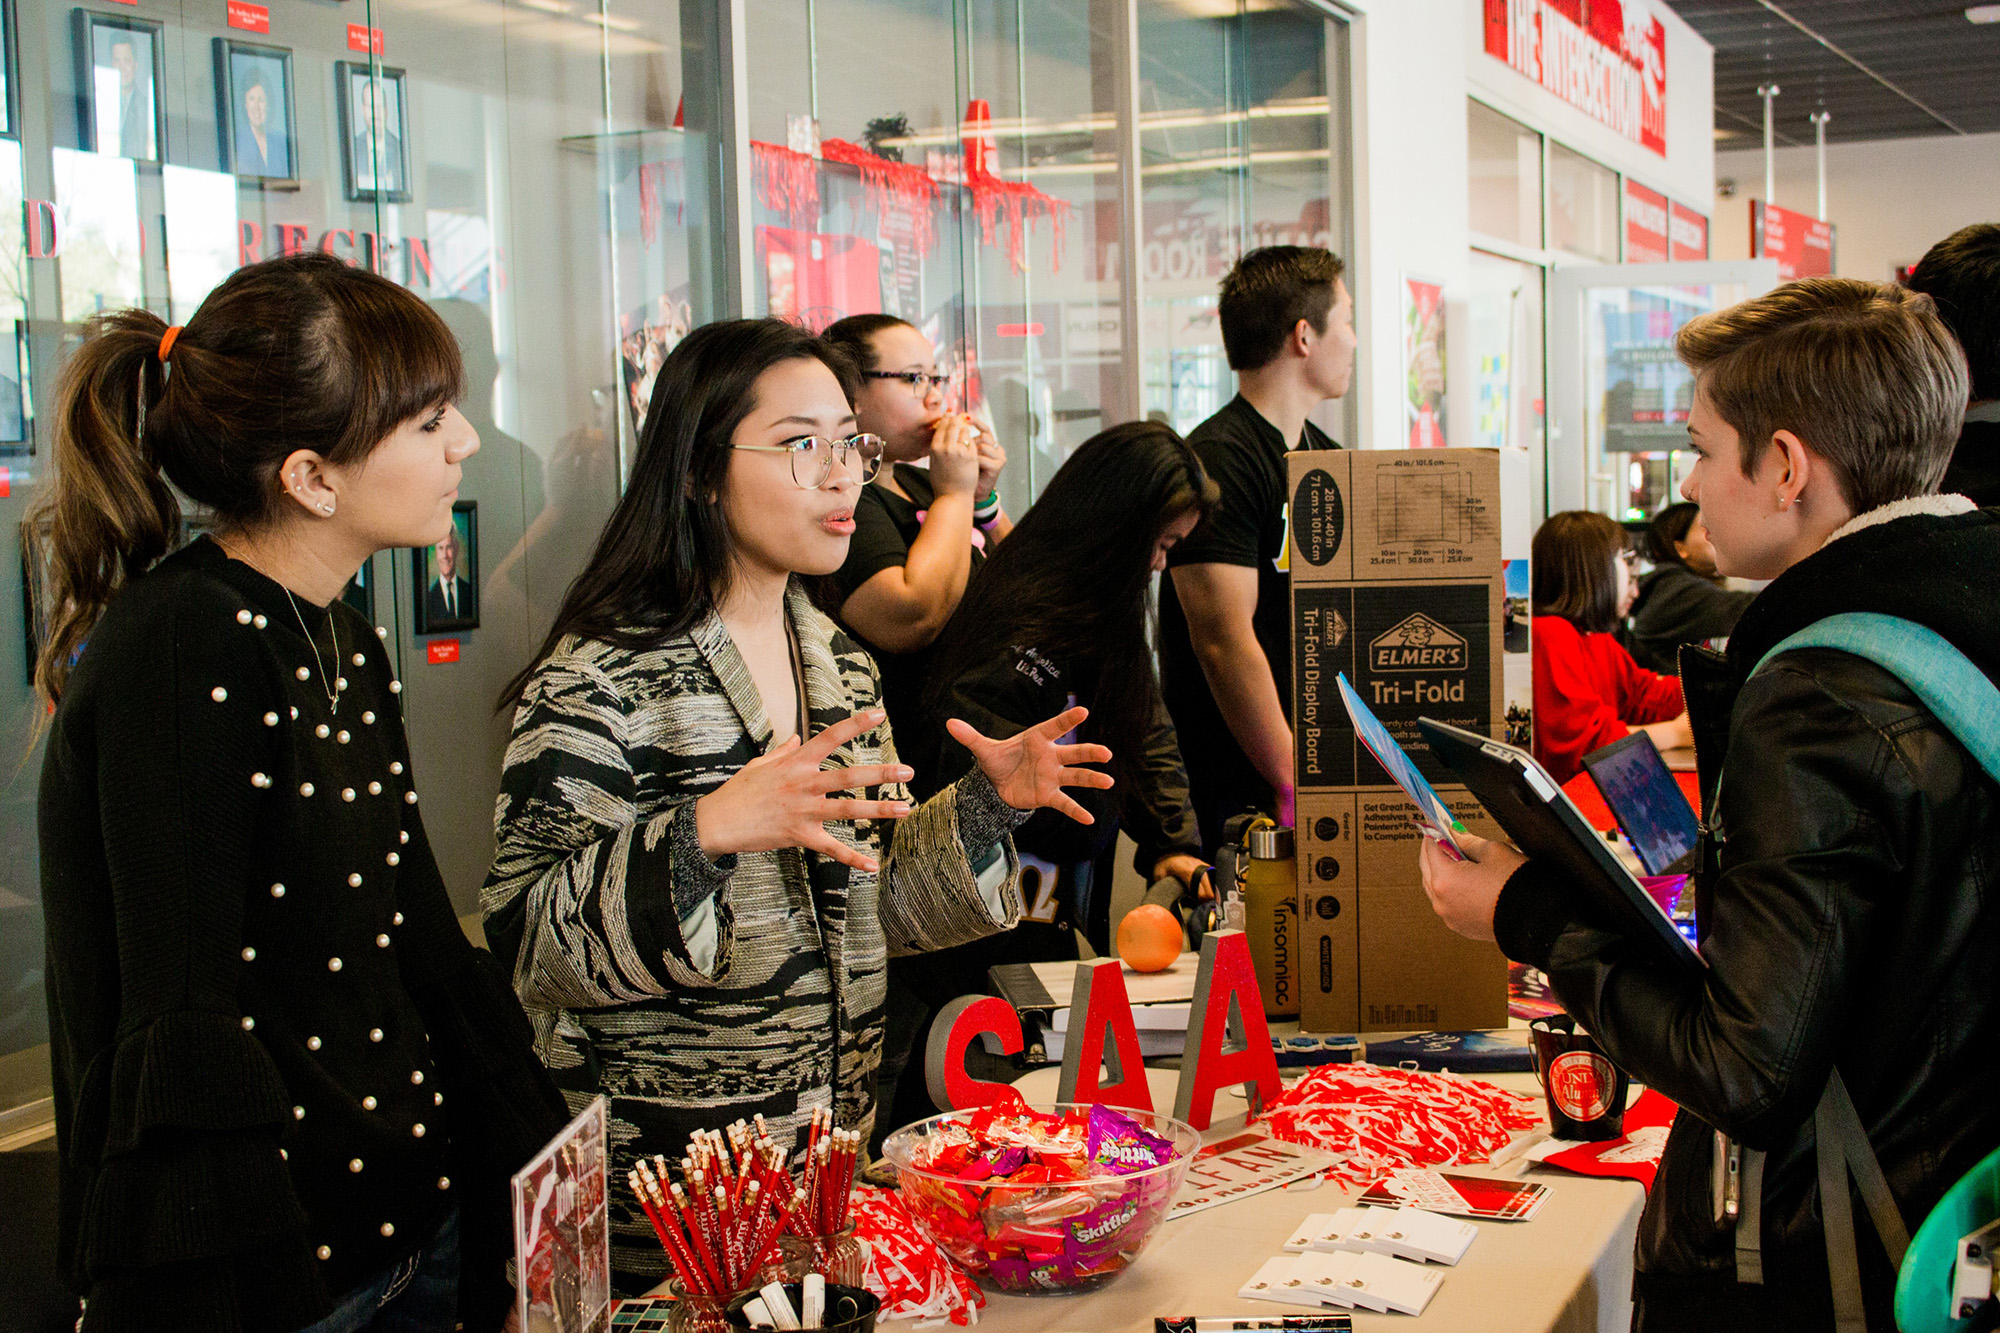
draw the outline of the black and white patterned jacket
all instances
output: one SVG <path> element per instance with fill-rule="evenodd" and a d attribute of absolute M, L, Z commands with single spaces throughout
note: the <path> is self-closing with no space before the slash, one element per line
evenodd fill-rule
<path fill-rule="evenodd" d="M 497 858 L 481 897 L 487 935 L 497 955 L 512 960 L 515 987 L 536 1028 L 537 1050 L 576 1110 L 602 1091 L 611 1098 L 612 1181 L 622 1181 L 637 1155 L 679 1157 L 691 1132 L 762 1112 L 783 1143 L 815 1107 L 832 1106 L 842 1126 L 871 1131 L 888 956 L 945 948 L 1013 926 L 1019 917 L 1018 864 L 1008 831 L 1022 820 L 977 770 L 894 824 L 829 825 L 832 833 L 880 862 L 879 877 L 797 849 L 706 858 L 697 843 L 693 804 L 767 749 L 773 733 L 754 682 L 719 617 L 711 613 L 686 635 L 645 651 L 565 638 L 533 674 L 517 711 L 496 810 Z M 878 701 L 876 665 L 794 586 L 786 601 L 803 660 L 810 736 Z M 642 1213 L 613 1201 L 614 1264 L 625 1282 L 665 1272 L 665 1260 Z M 888 723 L 836 750 L 828 767 L 896 763 Z M 866 790 L 867 799 L 905 799 L 901 784 Z"/>

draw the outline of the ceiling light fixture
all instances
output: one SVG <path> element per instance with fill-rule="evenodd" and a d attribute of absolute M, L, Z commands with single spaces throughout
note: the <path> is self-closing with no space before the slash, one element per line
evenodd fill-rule
<path fill-rule="evenodd" d="M 2000 4 L 1984 4 L 1967 8 L 1964 12 L 1967 20 L 1976 24 L 2000 23 Z"/>

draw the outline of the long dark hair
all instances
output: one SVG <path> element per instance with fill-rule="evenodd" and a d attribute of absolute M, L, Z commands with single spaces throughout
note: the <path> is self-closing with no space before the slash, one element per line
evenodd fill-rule
<path fill-rule="evenodd" d="M 257 528 L 282 513 L 278 469 L 292 452 L 308 448 L 335 465 L 355 463 L 411 418 L 449 403 L 464 392 L 459 347 L 437 314 L 406 288 L 331 256 L 315 254 L 274 259 L 240 268 L 209 294 L 160 359 L 166 322 L 139 308 L 99 318 L 64 367 L 57 392 L 54 477 L 22 531 L 29 563 L 46 560 L 49 627 L 35 670 L 36 689 L 52 705 L 62 694 L 74 655 L 116 593 L 166 553 L 179 538 L 181 512 L 168 481 L 227 528 Z M 46 550 L 33 549 L 45 531 Z"/>
<path fill-rule="evenodd" d="M 1686 567 L 1686 562 L 1676 548 L 1677 544 L 1685 541 L 1699 513 L 1699 505 L 1683 501 L 1666 506 L 1654 517 L 1647 529 L 1646 555 L 1656 566 L 1679 565 Z"/>
<path fill-rule="evenodd" d="M 1031 647 L 1078 668 L 1081 696 L 1092 710 L 1089 732 L 1114 751 L 1113 772 L 1128 772 L 1137 767 L 1158 694 L 1148 640 L 1152 551 L 1162 530 L 1190 512 L 1205 517 L 1218 493 L 1193 450 L 1168 425 L 1138 421 L 1110 428 L 1082 444 L 1053 476 L 1041 496 L 971 579 L 966 594 L 939 639 L 930 666 L 926 705 L 934 713 L 954 683 L 1017 647 Z"/>
<path fill-rule="evenodd" d="M 1607 516 L 1587 511 L 1568 511 L 1549 516 L 1531 542 L 1531 603 L 1534 616 L 1556 616 L 1568 620 L 1582 633 L 1610 632 L 1619 619 L 1616 565 L 1628 548 L 1628 535 L 1623 527 Z"/>
<path fill-rule="evenodd" d="M 724 597 L 734 565 L 734 544 L 721 506 L 707 501 L 724 487 L 731 435 L 755 406 L 753 390 L 757 378 L 776 364 L 798 359 L 817 359 L 834 372 L 851 403 L 855 373 L 846 358 L 803 328 L 768 318 L 719 321 L 693 330 L 666 358 L 655 381 L 629 484 L 610 517 L 587 565 L 569 588 L 549 632 L 533 659 L 503 690 L 495 711 L 517 703 L 535 670 L 569 634 L 628 648 L 653 648 L 688 630 Z"/>

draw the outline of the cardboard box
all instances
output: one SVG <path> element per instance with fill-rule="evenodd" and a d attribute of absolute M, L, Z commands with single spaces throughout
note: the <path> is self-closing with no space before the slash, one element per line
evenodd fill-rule
<path fill-rule="evenodd" d="M 1303 974 L 1301 1023 L 1308 1033 L 1496 1028 L 1506 1024 L 1506 962 L 1495 946 L 1463 940 L 1438 921 L 1422 891 L 1413 808 L 1357 739 L 1339 697 L 1335 675 L 1343 673 L 1468 827 L 1486 837 L 1498 831 L 1422 740 L 1415 723 L 1423 715 L 1498 737 L 1504 736 L 1503 608 L 1500 455 L 1493 449 L 1296 452 L 1289 461 L 1299 891 Z"/>

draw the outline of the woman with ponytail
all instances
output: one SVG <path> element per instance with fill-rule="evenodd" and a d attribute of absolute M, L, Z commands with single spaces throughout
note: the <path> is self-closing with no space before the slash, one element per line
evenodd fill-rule
<path fill-rule="evenodd" d="M 61 1180 L 59 1259 L 85 1304 L 82 1330 L 435 1330 L 500 1328 L 509 1304 L 507 1179 L 562 1123 L 563 1103 L 538 1066 L 505 975 L 461 933 L 424 834 L 389 645 L 339 594 L 375 550 L 432 544 L 447 531 L 462 465 L 479 441 L 452 403 L 463 388 L 458 349 L 439 318 L 404 288 L 325 256 L 300 256 L 244 267 L 217 288 L 182 329 L 136 309 L 105 317 L 69 360 L 59 389 L 55 478 L 29 531 L 45 533 L 49 619 L 35 684 L 52 712 L 38 808 Z M 168 555 L 182 524 L 177 493 L 198 505 L 213 532 Z"/>

